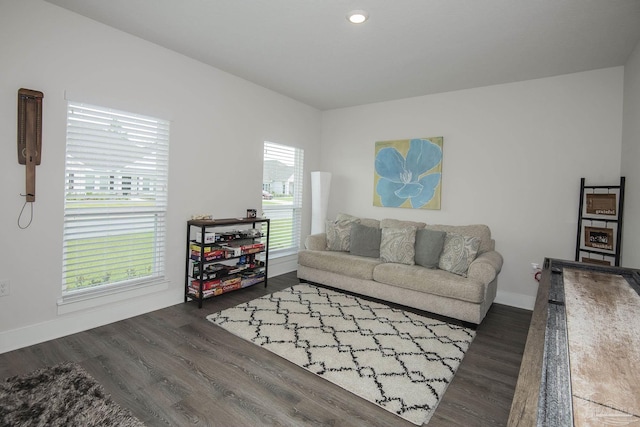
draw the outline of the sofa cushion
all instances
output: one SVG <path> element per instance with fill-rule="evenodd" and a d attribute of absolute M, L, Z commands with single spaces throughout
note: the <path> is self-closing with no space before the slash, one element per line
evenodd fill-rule
<path fill-rule="evenodd" d="M 438 267 L 443 270 L 466 277 L 469 266 L 476 257 L 480 243 L 480 239 L 476 237 L 464 236 L 454 233 L 447 232 L 444 243 L 444 247 L 438 263 Z"/>
<path fill-rule="evenodd" d="M 381 259 L 364 257 L 349 254 L 344 252 L 322 251 L 303 250 L 298 253 L 298 263 L 304 266 L 360 279 L 367 280 L 372 280 L 374 267 L 381 263 Z"/>
<path fill-rule="evenodd" d="M 380 257 L 384 262 L 391 263 L 398 263 L 412 265 L 415 263 L 415 245 L 416 227 L 408 227 L 406 228 L 382 228 L 381 236 Z"/>
<path fill-rule="evenodd" d="M 491 237 L 491 232 L 488 226 L 483 224 L 463 225 L 452 225 L 430 224 L 424 228 L 459 234 L 464 236 L 475 237 L 479 238 L 481 240 L 478 252 L 482 253 L 495 250 L 495 243 Z"/>
<path fill-rule="evenodd" d="M 331 251 L 350 251 L 350 237 L 352 225 L 358 222 L 360 220 L 341 219 L 343 220 L 330 221 L 329 219 L 326 223 L 326 231 L 327 249 Z"/>
<path fill-rule="evenodd" d="M 484 301 L 485 289 L 485 285 L 474 280 L 455 275 L 443 270 L 435 269 L 427 269 L 421 266 L 415 265 L 412 266 L 394 263 L 384 263 L 375 267 L 373 274 L 374 281 L 402 288 L 413 290 L 475 303 L 480 303 Z M 389 292 L 394 292 L 390 288 Z"/>
<path fill-rule="evenodd" d="M 351 228 L 350 243 L 350 254 L 375 258 L 380 258 L 381 229 L 372 227 L 365 226 L 361 224 L 353 224 Z"/>
<path fill-rule="evenodd" d="M 426 229 L 420 229 L 416 231 L 415 252 L 415 263 L 424 267 L 432 269 L 438 267 L 440 255 L 443 249 L 446 232 Z"/>

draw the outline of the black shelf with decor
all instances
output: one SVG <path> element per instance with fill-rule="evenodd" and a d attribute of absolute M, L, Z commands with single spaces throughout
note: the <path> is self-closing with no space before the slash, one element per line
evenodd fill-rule
<path fill-rule="evenodd" d="M 213 220 L 188 220 L 186 238 L 185 301 L 197 301 L 200 309 L 204 300 L 261 283 L 266 287 L 268 279 L 268 250 L 270 226 L 270 218 L 226 218 Z"/>
<path fill-rule="evenodd" d="M 621 256 L 623 216 L 625 185 L 625 177 L 621 177 L 618 185 L 586 185 L 585 178 L 581 178 L 580 189 L 580 199 L 578 215 L 575 261 L 601 265 L 620 266 Z"/>

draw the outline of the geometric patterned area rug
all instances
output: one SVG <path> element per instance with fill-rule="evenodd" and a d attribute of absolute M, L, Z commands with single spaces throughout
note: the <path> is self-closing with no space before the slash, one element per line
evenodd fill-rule
<path fill-rule="evenodd" d="M 268 350 L 385 409 L 417 425 L 427 423 L 445 392 L 475 335 L 475 331 L 332 290 L 306 284 L 301 284 L 207 316 L 208 320 L 236 335 Z"/>
<path fill-rule="evenodd" d="M 127 410 L 123 409 L 106 395 L 102 387 L 85 371 L 75 363 L 65 363 L 56 366 L 37 370 L 27 375 L 10 377 L 0 383 L 0 426 L 110 426 L 139 427 L 144 425 Z"/>

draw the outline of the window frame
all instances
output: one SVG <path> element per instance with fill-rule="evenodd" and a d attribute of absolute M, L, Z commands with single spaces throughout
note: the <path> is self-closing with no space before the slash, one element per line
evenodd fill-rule
<path fill-rule="evenodd" d="M 262 208 L 264 216 L 271 219 L 269 251 L 269 258 L 272 259 L 297 254 L 300 247 L 302 224 L 302 203 L 304 191 L 304 149 L 297 147 L 268 141 L 264 141 L 263 148 L 263 177 L 262 190 L 267 191 L 272 194 L 275 201 L 262 199 Z M 282 188 L 288 188 L 293 185 L 291 204 L 278 204 L 278 197 L 282 191 L 275 195 L 273 186 L 274 180 L 269 175 L 283 172 L 269 171 L 268 161 L 279 161 L 283 170 L 288 166 L 293 168 L 291 174 L 293 178 L 285 182 L 283 178 L 278 183 L 278 191 Z M 289 246 L 279 246 L 278 233 L 279 221 L 287 222 L 291 220 L 291 232 L 286 239 L 291 241 Z M 276 166 L 272 164 L 272 168 Z"/>
<path fill-rule="evenodd" d="M 68 100 L 65 161 L 65 179 L 62 276 L 61 296 L 58 302 L 59 310 L 61 305 L 80 302 L 99 297 L 113 300 L 113 295 L 120 293 L 141 293 L 140 289 L 151 286 L 166 288 L 166 237 L 167 223 L 170 122 L 159 118 Z M 74 246 L 83 244 L 87 247 L 91 234 L 96 234 L 92 249 L 107 251 L 96 264 L 108 271 L 103 276 L 108 278 L 102 283 L 93 283 L 75 288 L 70 286 L 70 281 L 78 282 L 78 273 L 72 262 L 78 261 L 82 271 L 90 271 L 90 256 Z M 150 270 L 127 269 L 124 279 L 120 271 L 112 281 L 110 276 L 128 264 L 137 267 L 150 263 Z M 123 249 L 130 245 L 131 255 L 126 255 Z M 85 307 L 101 304 L 94 302 L 81 304 Z M 108 254 L 115 254 L 113 263 L 109 261 Z M 85 258 L 82 262 L 73 257 Z"/>

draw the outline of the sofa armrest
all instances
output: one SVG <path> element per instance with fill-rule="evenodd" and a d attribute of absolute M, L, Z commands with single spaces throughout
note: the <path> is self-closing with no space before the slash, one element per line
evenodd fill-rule
<path fill-rule="evenodd" d="M 319 251 L 326 250 L 327 246 L 326 241 L 326 233 L 318 233 L 320 234 L 309 235 L 305 240 L 305 248 L 309 250 L 317 250 Z"/>
<path fill-rule="evenodd" d="M 495 278 L 501 270 L 503 263 L 503 258 L 501 254 L 496 251 L 489 251 L 481 254 L 469 265 L 467 277 L 480 283 L 487 284 L 494 280 Z"/>

